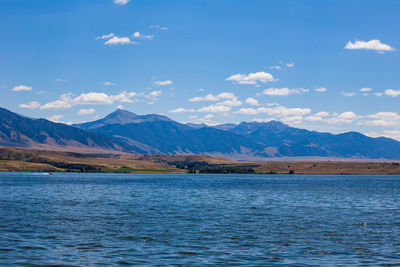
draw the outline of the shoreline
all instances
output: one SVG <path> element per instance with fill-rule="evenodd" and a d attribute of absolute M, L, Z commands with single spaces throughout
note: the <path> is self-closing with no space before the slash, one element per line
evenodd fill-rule
<path fill-rule="evenodd" d="M 216 157 L 204 155 L 147 155 L 125 154 L 89 154 L 70 152 L 35 150 L 16 148 L 8 148 L 2 147 L 0 151 L 0 172 L 58 172 L 87 173 L 182 173 L 231 174 L 279 174 L 352 175 L 400 175 L 400 164 L 397 160 L 379 161 L 354 161 L 335 161 L 331 159 L 315 161 L 237 161 L 221 157 Z"/>

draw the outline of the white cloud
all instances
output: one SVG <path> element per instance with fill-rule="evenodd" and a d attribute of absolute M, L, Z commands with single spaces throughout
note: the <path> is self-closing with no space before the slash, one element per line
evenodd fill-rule
<path fill-rule="evenodd" d="M 90 115 L 95 113 L 96 111 L 95 109 L 91 108 L 87 109 L 80 109 L 77 114 L 80 115 Z"/>
<path fill-rule="evenodd" d="M 221 101 L 214 105 L 219 107 L 221 106 L 228 107 L 239 106 L 243 103 L 236 97 L 234 93 L 228 92 L 224 92 L 217 95 L 207 94 L 206 96 L 200 97 L 196 97 L 189 99 L 189 102 L 209 101 Z"/>
<path fill-rule="evenodd" d="M 122 105 L 117 105 L 118 110 L 119 109 L 123 109 L 125 107 Z"/>
<path fill-rule="evenodd" d="M 88 93 L 83 93 L 77 97 L 73 98 L 71 93 L 61 95 L 59 99 L 55 101 L 49 102 L 40 107 L 40 109 L 66 109 L 71 107 L 75 105 L 109 105 L 115 103 L 113 102 L 131 103 L 133 102 L 132 98 L 137 94 L 134 92 L 128 92 L 124 91 L 119 94 L 115 95 L 109 95 L 105 93 L 92 92 Z"/>
<path fill-rule="evenodd" d="M 383 127 L 390 126 L 395 126 L 399 125 L 400 120 L 400 116 L 398 113 L 394 112 L 380 112 L 366 116 L 367 118 L 372 120 L 370 120 L 365 121 L 361 124 L 365 125 L 370 126 L 385 126 Z"/>
<path fill-rule="evenodd" d="M 29 91 L 33 89 L 31 88 L 33 87 L 24 85 L 21 85 L 13 87 L 12 91 Z"/>
<path fill-rule="evenodd" d="M 160 90 L 156 91 L 154 91 L 149 94 L 149 95 L 153 97 L 157 97 L 161 95 L 162 93 L 162 91 Z"/>
<path fill-rule="evenodd" d="M 295 65 L 292 61 L 291 63 L 287 63 L 286 66 L 289 67 L 294 67 Z"/>
<path fill-rule="evenodd" d="M 164 81 L 155 81 L 154 84 L 160 86 L 171 85 L 173 82 L 170 80 L 166 80 Z"/>
<path fill-rule="evenodd" d="M 110 33 L 110 34 L 103 35 L 96 37 L 96 40 L 100 40 L 109 39 L 115 36 L 115 35 L 114 33 Z"/>
<path fill-rule="evenodd" d="M 324 121 L 326 117 L 330 116 L 330 114 L 328 112 L 322 111 L 320 112 L 319 112 L 313 115 L 309 116 L 306 117 L 305 120 L 312 121 Z"/>
<path fill-rule="evenodd" d="M 203 112 L 216 113 L 220 113 L 227 112 L 231 110 L 231 107 L 223 106 L 224 105 L 220 105 L 216 104 L 218 105 L 212 105 L 200 108 L 199 110 L 198 108 L 198 112 Z"/>
<path fill-rule="evenodd" d="M 106 86 L 115 86 L 116 84 L 116 83 L 109 81 L 105 81 L 103 84 Z"/>
<path fill-rule="evenodd" d="M 69 94 L 64 94 L 60 96 L 60 99 L 50 102 L 47 103 L 40 107 L 40 109 L 65 109 L 69 108 L 73 106 L 73 101 L 71 95 L 71 93 L 67 93 Z"/>
<path fill-rule="evenodd" d="M 154 37 L 154 35 L 143 35 L 139 32 L 135 32 L 132 36 L 134 38 L 139 39 L 143 39 L 152 40 Z"/>
<path fill-rule="evenodd" d="M 259 104 L 258 100 L 254 98 L 247 98 L 245 101 L 245 103 L 253 106 L 258 106 Z"/>
<path fill-rule="evenodd" d="M 130 38 L 126 37 L 121 37 L 115 36 L 103 43 L 106 45 L 114 45 L 123 44 L 121 45 L 130 44 L 139 44 L 139 43 L 132 41 Z"/>
<path fill-rule="evenodd" d="M 364 87 L 366 88 L 362 88 L 361 87 L 360 92 L 368 92 L 372 91 L 372 88 L 370 88 Z"/>
<path fill-rule="evenodd" d="M 384 94 L 380 92 L 378 92 L 374 94 L 377 96 L 382 96 Z"/>
<path fill-rule="evenodd" d="M 400 130 L 384 130 L 382 136 L 383 136 L 394 139 L 400 141 Z"/>
<path fill-rule="evenodd" d="M 242 102 L 240 100 L 236 99 L 231 99 L 233 100 L 227 100 L 219 102 L 216 104 L 219 105 L 229 106 L 231 107 L 238 106 L 242 105 Z"/>
<path fill-rule="evenodd" d="M 259 111 L 257 109 L 253 108 L 242 108 L 238 111 L 234 112 L 236 114 L 251 115 L 259 114 Z"/>
<path fill-rule="evenodd" d="M 168 112 L 173 113 L 184 113 L 191 112 L 195 112 L 195 110 L 193 109 L 178 108 L 176 108 L 178 109 L 171 110 Z"/>
<path fill-rule="evenodd" d="M 351 111 L 347 111 L 340 114 L 336 113 L 333 113 L 330 117 L 326 116 L 325 115 L 322 121 L 326 122 L 330 124 L 347 124 L 354 123 L 352 122 L 359 119 L 363 117 L 361 116 L 360 116 Z"/>
<path fill-rule="evenodd" d="M 152 29 L 160 30 L 164 30 L 165 31 L 169 29 L 167 27 L 163 27 L 159 25 L 150 25 L 149 27 Z"/>
<path fill-rule="evenodd" d="M 270 69 L 275 69 L 280 70 L 283 68 L 281 66 L 277 65 L 275 66 L 270 66 Z"/>
<path fill-rule="evenodd" d="M 344 96 L 349 97 L 354 96 L 357 94 L 353 92 L 347 92 L 341 91 L 341 94 Z"/>
<path fill-rule="evenodd" d="M 106 94 L 107 93 L 101 93 L 92 92 L 88 93 L 84 93 L 73 99 L 73 102 L 77 104 L 97 105 L 104 105 L 111 104 L 115 101 L 114 97 L 112 97 Z"/>
<path fill-rule="evenodd" d="M 287 124 L 298 124 L 302 123 L 303 119 L 303 117 L 301 116 L 287 116 L 289 117 L 285 117 L 281 118 L 281 121 Z"/>
<path fill-rule="evenodd" d="M 379 40 L 375 39 L 374 40 L 366 41 L 356 41 L 353 43 L 350 41 L 346 44 L 345 49 L 348 49 L 352 50 L 357 49 L 372 50 L 381 51 L 379 52 L 388 51 L 393 51 L 396 49 L 389 45 L 382 43 Z"/>
<path fill-rule="evenodd" d="M 264 72 L 255 72 L 257 73 L 241 74 L 235 74 L 230 76 L 225 80 L 235 82 L 241 84 L 247 84 L 254 85 L 260 82 L 260 83 L 264 83 L 268 82 L 275 81 L 274 77 L 270 73 Z"/>
<path fill-rule="evenodd" d="M 309 115 L 307 114 L 311 113 L 311 109 L 307 108 L 288 108 L 279 105 L 279 106 L 268 107 L 250 108 L 242 108 L 234 113 L 238 114 L 253 115 L 258 114 L 265 113 L 271 116 L 283 117 L 300 116 Z"/>
<path fill-rule="evenodd" d="M 196 122 L 199 123 L 205 123 L 209 125 L 211 124 L 211 119 L 215 118 L 214 117 L 214 115 L 212 114 L 208 114 L 202 117 L 197 119 Z M 212 123 L 215 125 L 218 123 Z"/>
<path fill-rule="evenodd" d="M 68 80 L 59 78 L 58 78 L 54 81 L 59 82 L 68 82 Z"/>
<path fill-rule="evenodd" d="M 130 0 L 114 0 L 114 3 L 122 6 L 127 4 L 127 2 L 128 4 Z"/>
<path fill-rule="evenodd" d="M 46 118 L 46 119 L 53 122 L 59 123 L 62 118 L 64 118 L 64 116 L 62 115 L 54 115 L 52 116 Z"/>
<path fill-rule="evenodd" d="M 290 116 L 300 116 L 309 115 L 307 114 L 311 113 L 311 109 L 307 108 L 287 108 L 283 106 L 278 106 L 271 108 L 267 108 L 261 107 L 263 108 L 258 108 L 258 111 L 261 113 L 265 113 L 271 116 L 287 117 Z"/>
<path fill-rule="evenodd" d="M 35 109 L 40 107 L 40 103 L 36 101 L 34 101 L 24 104 L 20 104 L 19 107 L 22 108 L 31 109 Z"/>
<path fill-rule="evenodd" d="M 357 119 L 361 116 L 356 115 L 354 112 L 350 111 L 346 112 L 344 112 L 339 115 L 338 118 L 341 119 L 352 120 Z"/>
<path fill-rule="evenodd" d="M 232 100 L 237 99 L 237 98 L 234 93 L 228 92 L 224 92 L 217 95 L 207 94 L 206 96 L 200 97 L 196 97 L 189 99 L 189 102 L 210 101 L 214 101 L 227 100 Z"/>
<path fill-rule="evenodd" d="M 317 87 L 315 90 L 315 91 L 320 92 L 326 92 L 327 90 L 327 88 L 323 87 Z"/>
<path fill-rule="evenodd" d="M 266 89 L 262 92 L 264 95 L 277 96 L 287 96 L 293 94 L 301 94 L 309 91 L 309 89 L 305 89 L 301 88 L 297 89 L 281 88 L 268 88 L 270 89 Z"/>
<path fill-rule="evenodd" d="M 391 96 L 392 97 L 396 97 L 400 95 L 400 90 L 387 89 L 386 91 L 385 89 L 385 95 Z"/>

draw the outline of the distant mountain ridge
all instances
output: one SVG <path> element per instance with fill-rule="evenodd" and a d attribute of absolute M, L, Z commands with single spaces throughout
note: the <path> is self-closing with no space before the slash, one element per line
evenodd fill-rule
<path fill-rule="evenodd" d="M 4 109 L 0 109 L 0 146 L 29 147 L 52 147 L 57 149 L 61 148 L 65 150 L 79 148 L 84 151 L 98 150 L 150 154 L 202 154 L 228 156 L 234 158 L 246 159 L 280 157 L 313 157 L 358 158 L 385 159 L 400 159 L 400 142 L 384 137 L 372 138 L 356 132 L 349 132 L 341 134 L 324 133 L 291 127 L 278 121 L 262 122 L 242 122 L 238 124 L 225 124 L 214 126 L 210 126 L 203 124 L 183 124 L 175 121 L 165 116 L 154 114 L 140 115 L 124 110 L 117 110 L 103 118 L 95 121 L 70 126 L 41 119 L 33 119 L 25 117 Z"/>
<path fill-rule="evenodd" d="M 102 119 L 92 122 L 74 125 L 75 127 L 109 136 L 122 141 L 129 146 L 134 146 L 148 153 L 155 154 L 203 154 L 208 153 L 213 154 L 230 155 L 243 153 L 243 151 L 252 151 L 259 146 L 243 136 L 210 127 L 191 127 L 187 125 L 176 122 L 164 116 L 154 114 L 146 115 L 138 115 L 122 110 L 117 110 Z M 124 118 L 119 122 L 117 118 Z"/>
<path fill-rule="evenodd" d="M 94 127 L 87 128 L 88 123 L 75 126 L 83 129 L 87 129 L 92 131 L 124 140 L 128 144 L 134 144 L 147 148 L 147 153 L 180 154 L 180 153 L 219 154 L 229 156 L 246 155 L 250 157 L 332 157 L 355 158 L 381 158 L 400 159 L 400 142 L 385 137 L 373 138 L 354 132 L 339 134 L 324 133 L 291 127 L 278 121 L 262 122 L 243 122 L 239 124 L 230 123 L 213 126 L 192 123 L 182 124 L 160 115 L 147 115 L 141 116 L 121 110 L 117 110 L 101 120 L 102 124 Z M 130 116 L 130 123 L 126 123 L 126 119 L 109 123 L 104 123 L 110 115 L 114 118 L 120 118 L 122 114 Z M 147 118 L 141 121 L 137 118 Z"/>
<path fill-rule="evenodd" d="M 133 123 L 151 122 L 158 121 L 173 121 L 167 117 L 160 115 L 154 114 L 142 115 L 138 115 L 134 113 L 122 109 L 118 109 L 105 117 L 101 119 L 95 121 L 74 125 L 81 129 L 87 130 L 92 129 L 99 128 L 106 125 L 115 124 L 119 124 L 123 125 Z"/>
<path fill-rule="evenodd" d="M 55 123 L 44 119 L 33 119 L 12 112 L 4 108 L 0 108 L 0 146 L 20 147 L 31 148 L 40 148 L 66 150 L 101 151 L 127 152 L 132 153 L 135 151 L 121 143 L 101 134 L 88 132 L 74 127 L 59 123 Z"/>

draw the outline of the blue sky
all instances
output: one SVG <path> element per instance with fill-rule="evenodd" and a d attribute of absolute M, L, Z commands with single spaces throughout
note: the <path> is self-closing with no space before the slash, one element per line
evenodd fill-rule
<path fill-rule="evenodd" d="M 89 121 L 104 116 L 119 107 L 139 114 L 156 113 L 166 115 L 178 121 L 214 124 L 230 122 L 279 120 L 296 127 L 338 133 L 353 130 L 373 136 L 385 136 L 400 139 L 400 79 L 400 36 L 400 1 L 307 1 L 167 0 L 98 0 L 94 1 L 74 0 L 0 0 L 0 74 L 1 106 L 27 116 L 48 118 L 54 121 L 75 122 Z"/>

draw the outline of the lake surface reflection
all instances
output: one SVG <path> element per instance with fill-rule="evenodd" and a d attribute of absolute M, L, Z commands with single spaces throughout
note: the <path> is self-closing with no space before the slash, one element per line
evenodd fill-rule
<path fill-rule="evenodd" d="M 62 174 L 46 175 L 34 173 L 0 173 L 0 265 L 173 265 L 288 265 L 321 265 L 358 264 L 371 265 L 400 264 L 400 176 L 242 175 L 190 175 L 168 174 Z"/>

